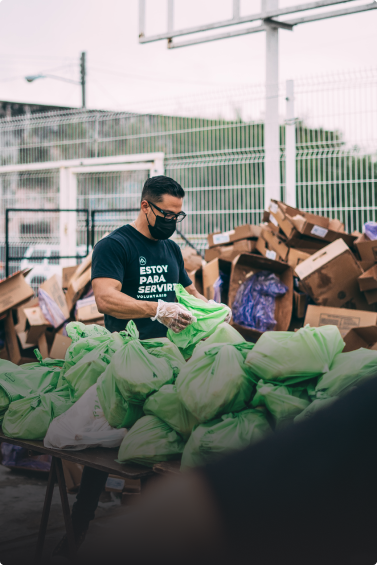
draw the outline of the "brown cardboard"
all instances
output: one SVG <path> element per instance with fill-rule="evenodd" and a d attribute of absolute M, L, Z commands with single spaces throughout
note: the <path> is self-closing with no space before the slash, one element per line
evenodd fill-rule
<path fill-rule="evenodd" d="M 246 252 L 253 252 L 256 247 L 256 240 L 250 239 L 244 239 L 228 245 L 224 246 L 218 246 L 210 248 L 205 251 L 205 260 L 209 262 L 218 257 L 228 261 L 232 261 L 235 257 L 241 253 Z"/>
<path fill-rule="evenodd" d="M 0 314 L 1 314 L 12 308 L 16 307 L 34 296 L 34 291 L 26 282 L 24 277 L 30 272 L 30 268 L 26 270 L 17 272 L 9 277 L 0 281 Z"/>
<path fill-rule="evenodd" d="M 291 248 L 289 251 L 287 261 L 290 266 L 295 270 L 298 264 L 309 258 L 312 255 L 310 254 L 300 250 Z"/>
<path fill-rule="evenodd" d="M 65 319 L 69 319 L 70 313 L 65 296 L 58 279 L 56 275 L 53 275 L 52 277 L 40 285 L 40 289 L 42 289 L 53 299 L 64 315 Z"/>
<path fill-rule="evenodd" d="M 25 331 L 20 331 L 22 332 L 17 332 L 17 336 L 20 344 L 21 349 L 24 350 L 37 347 L 38 343 L 36 340 L 33 344 L 33 342 L 28 342 L 27 339 L 27 332 Z"/>
<path fill-rule="evenodd" d="M 220 271 L 230 275 L 232 264 L 230 261 L 226 261 L 222 259 L 217 258 L 202 267 L 203 275 L 203 295 L 209 300 L 214 299 L 214 290 L 213 285 L 220 275 Z"/>
<path fill-rule="evenodd" d="M 203 295 L 204 292 L 203 287 L 203 275 L 202 268 L 196 270 L 189 273 L 188 272 L 189 277 L 194 285 L 198 292 Z"/>
<path fill-rule="evenodd" d="M 274 260 L 286 261 L 288 256 L 289 249 L 281 239 L 273 232 L 267 228 L 262 228 L 261 235 L 257 240 L 256 249 L 264 256 Z"/>
<path fill-rule="evenodd" d="M 76 266 L 64 267 L 62 270 L 62 289 L 67 289 L 69 285 L 69 283 L 72 277 L 75 273 L 77 269 L 77 264 Z"/>
<path fill-rule="evenodd" d="M 71 345 L 72 341 L 68 336 L 64 336 L 56 332 L 54 339 L 50 352 L 49 356 L 53 359 L 65 359 L 65 354 L 69 346 Z"/>
<path fill-rule="evenodd" d="M 15 329 L 17 333 L 25 331 L 26 327 L 27 319 L 24 310 L 26 308 L 31 308 L 39 305 L 39 301 L 37 297 L 35 297 L 23 304 L 23 305 L 13 309 L 13 317 L 15 324 Z"/>
<path fill-rule="evenodd" d="M 304 325 L 308 324 L 313 327 L 320 327 L 326 325 L 333 325 L 337 326 L 342 336 L 345 336 L 351 329 L 377 325 L 377 312 L 370 312 L 340 308 L 326 307 L 321 306 L 309 305 L 307 309 Z"/>
<path fill-rule="evenodd" d="M 370 261 L 365 261 L 361 260 L 360 262 L 360 260 L 358 261 L 361 267 L 364 272 L 370 269 L 375 263 Z"/>
<path fill-rule="evenodd" d="M 9 310 L 5 319 L 5 339 L 9 357 L 10 361 L 18 365 L 22 358 L 13 320 L 12 312 Z"/>
<path fill-rule="evenodd" d="M 377 303 L 377 289 L 372 290 L 364 291 L 364 295 L 367 301 L 368 305 L 372 305 Z"/>
<path fill-rule="evenodd" d="M 337 307 L 348 307 L 363 310 L 369 310 L 370 308 L 363 294 L 360 292 L 357 280 L 362 273 L 362 269 L 349 248 L 342 239 L 338 239 L 299 264 L 295 270 L 297 276 L 300 280 L 305 291 L 314 301 L 318 305 Z"/>
<path fill-rule="evenodd" d="M 43 359 L 47 358 L 49 355 L 48 346 L 47 342 L 46 335 L 44 332 L 43 334 L 39 336 L 38 341 L 38 348 L 41 354 Z"/>
<path fill-rule="evenodd" d="M 373 265 L 372 267 L 359 276 L 358 281 L 359 287 L 361 291 L 368 291 L 377 289 L 377 265 Z"/>
<path fill-rule="evenodd" d="M 90 304 L 77 309 L 76 316 L 76 321 L 87 322 L 92 322 L 99 319 L 104 318 L 104 315 L 99 312 L 95 302 L 92 304 Z"/>
<path fill-rule="evenodd" d="M 223 245 L 245 239 L 257 239 L 260 235 L 261 231 L 261 227 L 249 224 L 244 225 L 235 227 L 234 229 L 226 232 L 216 232 L 208 235 L 208 244 L 210 248 L 216 246 L 223 246 Z"/>
<path fill-rule="evenodd" d="M 304 318 L 305 316 L 306 309 L 307 303 L 307 296 L 305 293 L 301 293 L 294 290 L 293 295 L 293 312 L 295 317 L 299 319 Z"/>
<path fill-rule="evenodd" d="M 78 491 L 81 481 L 83 470 L 84 469 L 83 465 L 62 459 L 63 471 L 66 484 L 67 492 L 70 493 L 74 493 Z"/>
<path fill-rule="evenodd" d="M 232 266 L 229 289 L 228 305 L 232 307 L 235 298 L 240 285 L 252 274 L 261 270 L 267 270 L 275 273 L 278 277 L 288 288 L 287 293 L 283 296 L 276 299 L 275 316 L 277 323 L 274 331 L 287 331 L 289 327 L 292 315 L 293 293 L 293 271 L 291 267 L 284 262 L 276 261 L 258 255 L 250 254 L 242 254 L 232 261 Z M 250 341 L 256 341 L 260 336 L 262 332 L 232 323 L 232 324 L 241 334 L 246 339 Z"/>
<path fill-rule="evenodd" d="M 40 307 L 36 306 L 32 308 L 25 308 L 24 311 L 27 320 L 25 329 L 26 333 L 26 338 L 27 342 L 32 344 L 37 343 L 39 337 L 50 325 L 44 316 Z"/>
<path fill-rule="evenodd" d="M 184 266 L 187 272 L 195 270 L 202 266 L 203 259 L 195 250 L 188 246 L 186 246 L 182 251 L 182 255 L 184 262 Z"/>
<path fill-rule="evenodd" d="M 343 352 L 348 352 L 356 350 L 362 348 L 374 350 L 377 350 L 377 326 L 371 326 L 356 328 L 351 329 L 344 337 L 345 345 Z"/>
<path fill-rule="evenodd" d="M 373 262 L 373 263 L 377 262 L 377 240 L 373 241 L 368 239 L 365 234 L 361 234 L 355 241 L 355 245 L 360 255 L 362 261 L 366 261 Z"/>
<path fill-rule="evenodd" d="M 68 306 L 70 312 L 77 301 L 81 297 L 84 292 L 85 288 L 91 279 L 91 267 L 85 271 L 76 279 L 75 276 L 71 279 L 65 298 Z"/>

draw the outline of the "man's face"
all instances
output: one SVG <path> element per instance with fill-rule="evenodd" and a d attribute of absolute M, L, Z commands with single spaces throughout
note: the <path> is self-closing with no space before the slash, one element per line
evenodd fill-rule
<path fill-rule="evenodd" d="M 164 194 L 162 200 L 158 202 L 154 202 L 151 198 L 150 202 L 151 202 L 166 212 L 168 211 L 174 213 L 172 214 L 177 214 L 182 211 L 183 199 L 168 194 Z M 154 226 L 156 221 L 156 216 L 164 217 L 162 213 L 154 207 L 149 206 L 148 202 L 144 199 L 141 204 L 141 208 L 144 213 L 147 214 L 148 220 L 151 226 Z"/>

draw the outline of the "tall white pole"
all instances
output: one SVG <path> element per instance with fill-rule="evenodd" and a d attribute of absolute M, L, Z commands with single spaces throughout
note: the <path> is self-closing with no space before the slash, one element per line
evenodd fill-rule
<path fill-rule="evenodd" d="M 265 123 L 264 136 L 265 162 L 264 166 L 265 176 L 265 205 L 267 209 L 271 198 L 278 200 L 281 198 L 280 187 L 280 141 L 279 118 L 279 52 L 278 36 L 279 30 L 271 24 L 266 24 L 266 58 Z M 278 9 L 278 0 L 262 0 L 262 12 Z"/>
<path fill-rule="evenodd" d="M 293 207 L 296 207 L 296 128 L 294 108 L 294 80 L 287 80 L 286 85 L 286 113 L 285 136 L 285 200 L 287 204 Z"/>

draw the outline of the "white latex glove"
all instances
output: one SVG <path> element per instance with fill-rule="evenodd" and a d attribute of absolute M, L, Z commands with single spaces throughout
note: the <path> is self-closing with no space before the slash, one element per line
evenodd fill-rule
<path fill-rule="evenodd" d="M 232 318 L 232 312 L 231 308 L 226 305 L 222 303 L 217 303 L 217 302 L 213 300 L 209 300 L 208 303 L 211 304 L 221 305 L 224 308 L 228 310 L 228 314 L 224 321 L 225 322 L 229 324 Z"/>
<path fill-rule="evenodd" d="M 192 323 L 197 321 L 195 317 L 189 312 L 185 306 L 175 302 L 166 302 L 160 299 L 159 298 L 156 316 L 151 318 L 152 322 L 156 320 L 170 329 L 175 333 L 178 333 Z"/>

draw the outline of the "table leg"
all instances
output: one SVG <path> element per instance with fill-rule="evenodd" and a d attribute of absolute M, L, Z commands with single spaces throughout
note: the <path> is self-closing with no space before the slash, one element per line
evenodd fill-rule
<path fill-rule="evenodd" d="M 56 476 L 55 457 L 52 457 L 46 492 L 45 497 L 41 520 L 38 536 L 37 546 L 34 561 L 35 565 L 37 565 L 41 560 L 47 527 L 48 523 L 49 515 L 53 493 Z"/>
<path fill-rule="evenodd" d="M 60 493 L 62 507 L 66 531 L 67 538 L 68 542 L 69 554 L 70 558 L 73 558 L 76 554 L 76 545 L 73 528 L 69 505 L 64 475 L 62 463 L 61 459 L 56 458 L 56 471 Z"/>

